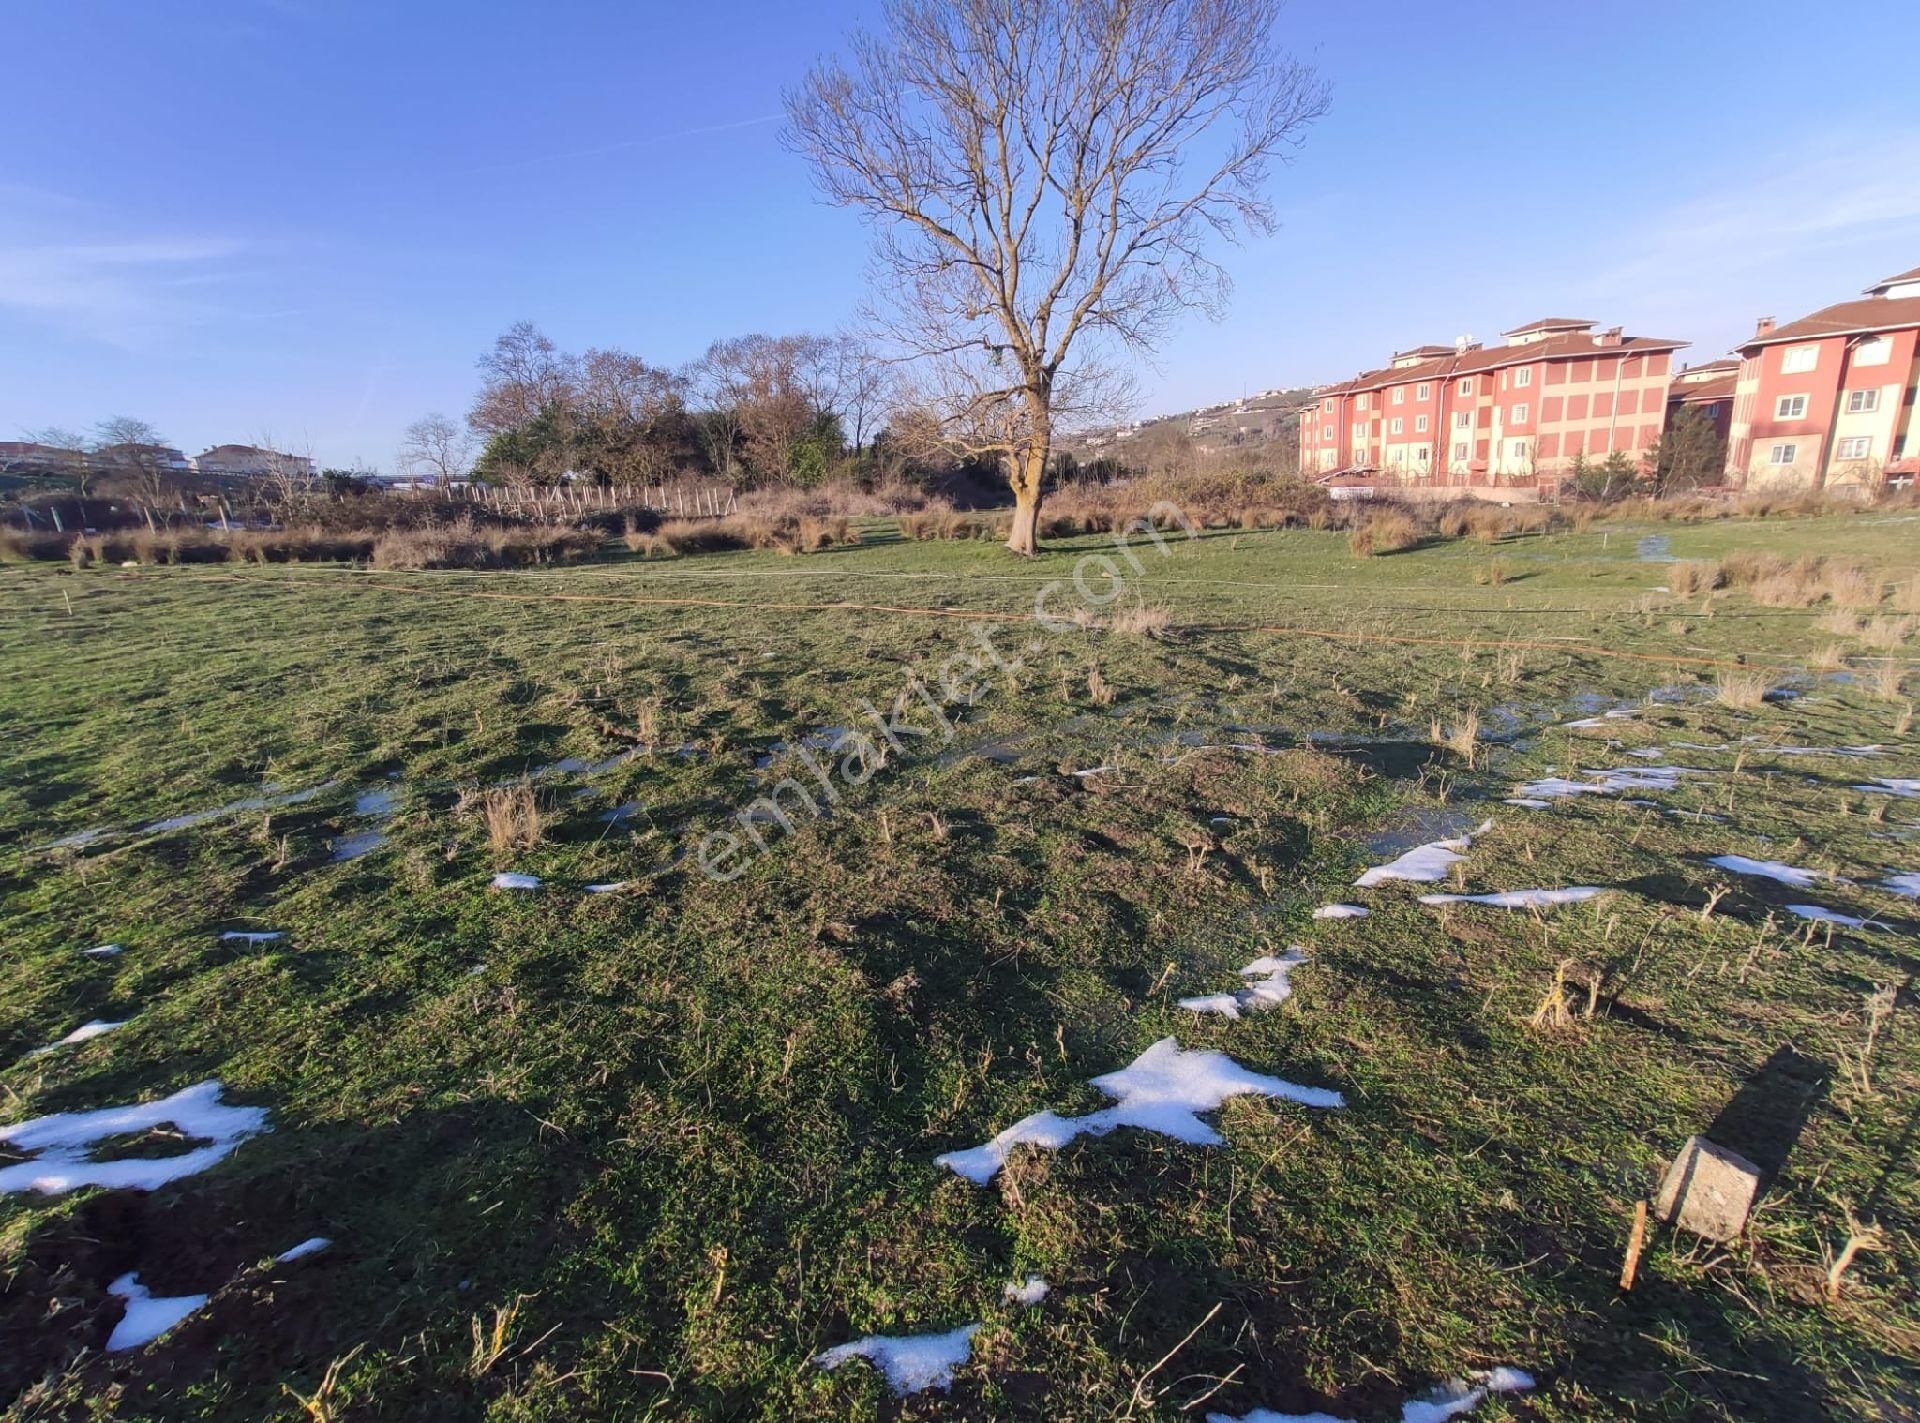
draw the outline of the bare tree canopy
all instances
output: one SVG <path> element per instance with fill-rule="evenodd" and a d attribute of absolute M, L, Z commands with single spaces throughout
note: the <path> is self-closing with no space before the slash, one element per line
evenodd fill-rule
<path fill-rule="evenodd" d="M 102 421 L 95 427 L 92 454 L 95 463 L 112 483 L 120 485 L 150 503 L 159 503 L 164 497 L 173 469 L 170 450 L 164 438 L 152 424 L 134 417 L 116 416 Z"/>
<path fill-rule="evenodd" d="M 397 455 L 398 467 L 414 476 L 431 478 L 443 488 L 453 481 L 465 476 L 471 464 L 472 438 L 469 432 L 444 414 L 435 412 L 416 420 L 405 429 Z"/>
<path fill-rule="evenodd" d="M 576 380 L 576 361 L 564 354 L 533 323 L 521 321 L 497 338 L 493 348 L 479 358 L 477 365 L 483 376 L 482 389 L 467 420 L 475 431 L 489 435 L 523 427 L 545 411 L 565 404 Z"/>
<path fill-rule="evenodd" d="M 1112 391 L 1108 355 L 1150 349 L 1176 315 L 1191 307 L 1218 312 L 1228 287 L 1225 271 L 1206 254 L 1210 239 L 1269 229 L 1272 214 L 1261 194 L 1269 161 L 1285 152 L 1327 105 L 1324 84 L 1275 45 L 1278 0 L 885 0 L 883 33 L 854 35 L 850 60 L 819 65 L 787 99 L 786 143 L 810 162 L 827 197 L 862 212 L 874 226 L 890 334 L 920 363 L 922 387 L 915 402 L 935 413 L 939 439 L 953 452 L 1000 459 L 1018 504 L 1010 548 L 1034 553 L 1041 493 L 1055 421 L 1094 411 Z"/>

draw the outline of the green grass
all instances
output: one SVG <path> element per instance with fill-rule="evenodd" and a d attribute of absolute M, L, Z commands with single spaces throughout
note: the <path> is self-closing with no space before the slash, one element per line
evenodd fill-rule
<path fill-rule="evenodd" d="M 1683 559 L 1757 546 L 1913 572 L 1910 529 L 1869 516 L 1613 529 L 1503 541 L 1504 584 L 1476 584 L 1491 551 L 1470 543 L 1354 560 L 1339 533 L 1212 534 L 1153 553 L 1125 599 L 1171 610 L 1159 640 L 880 609 L 1031 615 L 1035 592 L 1111 541 L 1078 539 L 1024 565 L 983 543 L 902 543 L 875 525 L 863 546 L 800 558 L 743 554 L 505 574 L 380 574 L 324 568 L 0 569 L 5 633 L 0 703 L 0 1047 L 6 1120 L 148 1099 L 211 1076 L 275 1124 L 208 1173 L 158 1192 L 0 1197 L 0 1392 L 21 1416 L 292 1417 L 338 1359 L 329 1416 L 416 1418 L 1195 1418 L 1261 1406 L 1391 1418 L 1408 1392 L 1498 1362 L 1534 1370 L 1540 1391 L 1483 1405 L 1479 1417 L 1901 1417 L 1920 1387 L 1913 1002 L 1903 995 L 1861 1087 L 1848 1076 L 1874 986 L 1911 984 L 1920 908 L 1874 887 L 1888 869 L 1920 870 L 1915 804 L 1853 791 L 1866 777 L 1918 774 L 1902 704 L 1808 674 L 1804 698 L 1741 713 L 1710 700 L 1717 664 L 1741 658 L 1791 676 L 1834 640 L 1813 610 L 1759 608 L 1738 592 L 1672 599 L 1634 541 L 1660 532 Z M 969 654 L 978 626 L 1025 663 L 961 715 L 953 744 L 909 750 L 725 884 L 684 856 L 768 784 L 755 759 Z M 1165 1035 L 1348 1097 L 1344 1112 L 1236 1099 L 1213 1149 L 1130 1131 L 1018 1158 L 984 1191 L 931 1164 L 1035 1111 L 1099 1106 L 1088 1084 Z M 1615 1287 L 1633 1203 L 1783 1047 L 1814 1089 L 1805 1128 L 1744 1240 L 1720 1249 L 1656 1228 L 1634 1292 Z M 1592 882 L 1615 892 L 1547 915 L 1417 905 L 1415 885 L 1349 890 L 1375 830 L 1446 809 L 1496 820 L 1463 869 L 1472 891 Z M 1499 804 L 1517 782 L 1680 740 L 1735 748 L 1669 754 L 1708 773 L 1654 799 L 1692 817 L 1590 796 L 1538 812 Z M 941 1330 L 984 1323 L 953 1389 L 896 1404 L 864 1364 L 821 1374 L 809 1356 L 861 1334 Z M 472 793 L 563 758 L 604 759 L 651 719 L 661 748 L 600 775 L 540 778 L 547 839 L 507 859 L 490 851 Z M 1233 1024 L 1175 1007 L 1293 941 L 1312 953 L 1284 1009 Z M 104 1286 L 130 1268 L 157 1294 L 213 1291 L 211 1305 L 144 1352 L 99 1353 L 120 1308 Z M 334 864 L 358 792 L 391 782 L 402 797 L 381 850 Z M 1704 864 L 1723 851 L 1840 871 L 1856 883 L 1795 891 Z M 1829 1304 L 1818 1284 L 1849 1207 L 1887 1232 Z M 256 795 L 264 782 L 320 795 L 164 835 L 139 824 Z M 1597 1008 L 1558 1032 L 1528 1023 L 1566 959 Z M 1802 900 L 1890 920 L 1898 931 L 1807 933 L 1781 907 Z M 1472 709 L 1493 738 L 1476 769 L 1425 740 Z M 1557 724 L 1666 687 L 1686 690 L 1596 734 Z M 30 1060 L 25 1053 L 90 1019 L 132 1018 L 118 1033 Z M 1874 761 L 1782 756 L 1776 746 L 1888 743 Z M 1003 1304 L 1001 1285 L 1035 1271 L 1056 1287 L 1038 1310 Z M 1370 903 L 1370 919 L 1313 923 L 1310 909 L 1334 898 Z M 546 876 L 539 895 L 488 892 L 501 868 Z M 314 1233 L 333 1250 L 284 1267 L 261 1262 Z M 233 927 L 288 930 L 275 945 L 221 943 Z M 1285 755 L 1203 749 L 1258 735 Z"/>

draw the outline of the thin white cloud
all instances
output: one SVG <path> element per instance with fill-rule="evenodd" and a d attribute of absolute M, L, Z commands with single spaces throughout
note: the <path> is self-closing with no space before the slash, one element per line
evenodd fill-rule
<path fill-rule="evenodd" d="M 41 244 L 0 247 L 0 307 L 23 312 L 70 331 L 128 349 L 145 349 L 186 325 L 199 323 L 218 313 L 180 294 L 184 288 L 218 286 L 225 276 L 224 264 L 247 250 L 245 244 L 233 238 L 190 236 L 57 245 Z"/>

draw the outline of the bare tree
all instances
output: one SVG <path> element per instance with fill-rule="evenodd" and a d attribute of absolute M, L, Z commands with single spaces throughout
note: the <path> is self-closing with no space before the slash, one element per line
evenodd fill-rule
<path fill-rule="evenodd" d="M 574 439 L 598 472 L 617 481 L 665 479 L 671 471 L 673 450 L 684 418 L 684 378 L 620 349 L 589 349 L 578 364 L 575 398 L 578 414 Z"/>
<path fill-rule="evenodd" d="M 156 428 L 148 422 L 133 417 L 117 416 L 103 421 L 95 427 L 94 438 L 89 452 L 94 466 L 108 477 L 124 484 L 136 495 L 152 505 L 163 501 L 170 477 L 175 473 L 170 449 Z"/>
<path fill-rule="evenodd" d="M 1228 287 L 1225 271 L 1205 254 L 1208 238 L 1268 229 L 1272 215 L 1259 193 L 1268 165 L 1326 108 L 1326 90 L 1313 72 L 1275 49 L 1276 0 L 884 0 L 885 33 L 854 35 L 850 64 L 822 63 L 787 100 L 786 143 L 810 162 L 827 197 L 862 212 L 877 229 L 877 264 L 887 283 L 888 333 L 933 370 L 922 382 L 951 449 L 1000 459 L 1017 501 L 1009 548 L 1034 553 L 1041 494 L 1055 422 L 1111 402 L 1112 390 L 1098 347 L 1145 352 L 1185 308 L 1218 312 Z"/>
<path fill-rule="evenodd" d="M 430 477 L 443 489 L 456 480 L 464 477 L 470 468 L 473 444 L 472 434 L 443 413 L 433 412 L 415 421 L 405 428 L 397 454 L 398 467 L 416 477 Z"/>
<path fill-rule="evenodd" d="M 50 426 L 23 432 L 26 441 L 43 447 L 42 451 L 29 459 L 15 462 L 20 467 L 34 467 L 73 480 L 77 494 L 84 499 L 91 492 L 92 472 L 86 456 L 87 440 L 81 433 L 62 427 Z"/>
<path fill-rule="evenodd" d="M 516 322 L 477 363 L 483 377 L 482 388 L 467 421 L 476 432 L 489 435 L 521 428 L 543 412 L 569 406 L 577 377 L 577 362 L 565 354 L 531 322 Z"/>
<path fill-rule="evenodd" d="M 833 341 L 808 334 L 775 336 L 756 333 L 714 342 L 696 366 L 693 378 L 703 404 L 702 431 L 717 471 L 731 479 L 737 452 L 744 455 L 748 467 L 760 478 L 779 479 L 788 475 L 793 448 L 808 433 L 818 413 L 841 413 L 820 403 L 832 393 Z"/>

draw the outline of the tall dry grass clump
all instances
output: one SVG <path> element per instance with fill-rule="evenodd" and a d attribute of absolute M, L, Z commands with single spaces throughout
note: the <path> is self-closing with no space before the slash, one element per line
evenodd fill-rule
<path fill-rule="evenodd" d="M 1836 607 L 1855 610 L 1874 609 L 1882 602 L 1883 591 L 1881 581 L 1859 566 L 1850 564 L 1829 564 L 1823 572 L 1822 590 L 1829 601 Z"/>
<path fill-rule="evenodd" d="M 1718 562 L 1706 561 L 1683 561 L 1672 564 L 1668 571 L 1668 588 L 1675 595 L 1689 596 L 1723 587 L 1726 581 L 1725 573 Z"/>
<path fill-rule="evenodd" d="M 1113 633 L 1130 636 L 1160 637 L 1172 623 L 1170 609 L 1137 603 L 1133 606 L 1117 611 L 1108 619 L 1108 627 Z"/>
<path fill-rule="evenodd" d="M 1462 718 L 1450 724 L 1444 724 L 1440 718 L 1434 717 L 1430 726 L 1430 739 L 1433 744 L 1451 751 L 1471 768 L 1477 763 L 1480 725 L 1478 710 L 1470 709 Z"/>
<path fill-rule="evenodd" d="M 1398 552 L 1415 547 L 1420 541 L 1420 528 L 1411 516 L 1397 509 L 1371 512 L 1349 532 L 1348 547 L 1355 556 L 1371 556 Z"/>
<path fill-rule="evenodd" d="M 532 785 L 522 782 L 515 785 L 490 789 L 484 795 L 481 805 L 481 813 L 491 849 L 502 855 L 530 850 L 540 843 L 544 827 L 543 819 Z"/>
<path fill-rule="evenodd" d="M 1715 700 L 1722 705 L 1737 709 L 1751 710 L 1761 707 L 1777 685 L 1774 676 L 1765 669 L 1755 668 L 1722 669 L 1716 677 Z"/>
<path fill-rule="evenodd" d="M 1879 615 L 1860 622 L 1856 635 L 1868 646 L 1884 650 L 1893 650 L 1905 644 L 1911 637 L 1916 625 L 1916 618 L 1912 616 L 1902 616 L 1896 617 Z"/>

